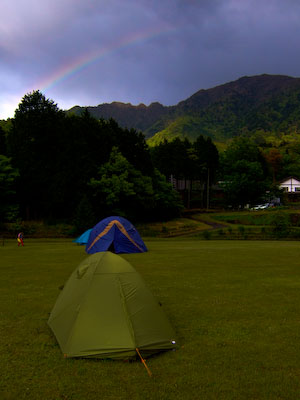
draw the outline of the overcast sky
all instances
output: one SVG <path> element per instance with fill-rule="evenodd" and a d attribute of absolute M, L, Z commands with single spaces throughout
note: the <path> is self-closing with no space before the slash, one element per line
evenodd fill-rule
<path fill-rule="evenodd" d="M 246 76 L 262 74 L 278 74 L 300 77 L 300 0 L 294 0 L 0 0 L 0 119 L 11 117 L 24 95 L 38 89 L 47 97 L 55 101 L 61 109 L 68 109 L 75 105 L 90 106 L 118 101 L 134 104 L 148 104 L 157 101 L 165 105 L 174 105 L 200 90 L 210 88 Z"/>

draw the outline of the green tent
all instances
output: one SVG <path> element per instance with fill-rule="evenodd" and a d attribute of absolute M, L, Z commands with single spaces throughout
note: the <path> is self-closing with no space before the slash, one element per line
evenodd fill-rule
<path fill-rule="evenodd" d="M 67 357 L 91 357 L 121 359 L 135 358 L 138 352 L 143 358 L 158 352 L 175 348 L 174 333 L 160 306 L 146 286 L 142 278 L 129 263 L 119 256 L 110 252 L 98 252 L 88 257 L 77 267 L 68 280 L 58 298 L 49 318 L 48 323 L 55 335 L 63 353 Z"/>

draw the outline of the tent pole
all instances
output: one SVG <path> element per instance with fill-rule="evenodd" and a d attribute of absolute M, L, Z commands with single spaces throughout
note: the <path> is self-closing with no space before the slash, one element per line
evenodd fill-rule
<path fill-rule="evenodd" d="M 149 376 L 150 376 L 151 378 L 152 374 L 150 370 L 146 364 L 146 362 L 142 357 L 140 353 L 138 348 L 136 348 L 136 350 L 141 360 L 147 371 Z"/>

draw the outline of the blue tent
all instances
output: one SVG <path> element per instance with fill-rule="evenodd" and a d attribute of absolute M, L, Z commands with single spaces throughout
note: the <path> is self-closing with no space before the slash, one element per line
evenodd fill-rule
<path fill-rule="evenodd" d="M 87 244 L 90 234 L 92 230 L 93 229 L 89 229 L 84 232 L 84 233 L 74 240 L 74 242 L 80 244 L 80 245 Z"/>
<path fill-rule="evenodd" d="M 147 249 L 136 228 L 126 219 L 118 216 L 112 216 L 102 220 L 96 225 L 95 225 L 90 234 L 88 242 L 86 246 L 86 252 L 89 254 L 110 250 L 116 253 L 133 253 L 146 252 Z"/>

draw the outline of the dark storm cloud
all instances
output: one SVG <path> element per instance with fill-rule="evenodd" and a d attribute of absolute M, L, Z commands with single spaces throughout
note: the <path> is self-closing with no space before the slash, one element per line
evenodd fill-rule
<path fill-rule="evenodd" d="M 68 108 L 74 105 L 94 105 L 104 102 L 119 101 L 148 104 L 153 101 L 159 101 L 164 104 L 175 104 L 203 88 L 209 88 L 243 76 L 265 73 L 299 76 L 300 64 L 298 52 L 298 39 L 300 32 L 300 3 L 295 0 L 269 0 L 264 2 L 255 0 L 44 0 L 1 0 L 0 8 L 0 118 L 11 116 L 24 94 L 35 89 L 45 89 L 46 96 L 55 100 L 61 108 Z M 92 54 L 100 54 L 94 61 L 72 74 L 67 74 L 68 68 L 82 60 L 82 65 Z M 59 79 L 59 71 L 66 71 L 65 79 Z"/>

